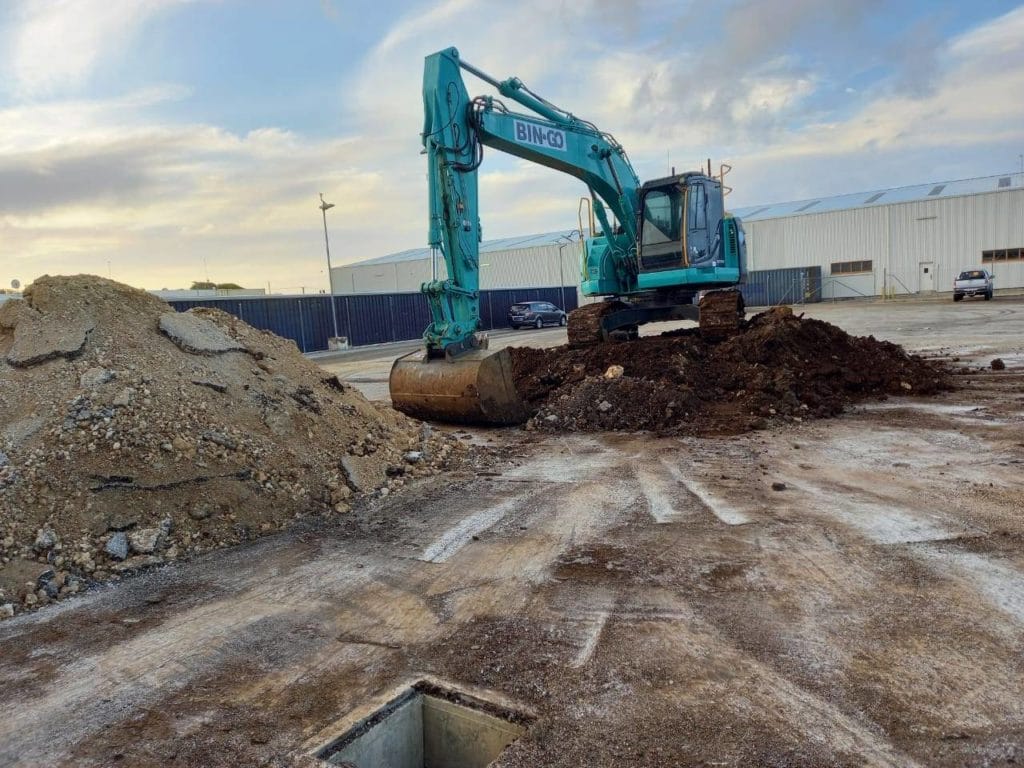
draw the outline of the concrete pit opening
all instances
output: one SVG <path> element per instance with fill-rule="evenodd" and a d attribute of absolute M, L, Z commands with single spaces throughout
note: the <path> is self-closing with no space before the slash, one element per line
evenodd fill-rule
<path fill-rule="evenodd" d="M 485 768 L 524 733 L 532 719 L 529 715 L 489 702 L 453 688 L 445 688 L 432 683 L 420 682 L 411 686 L 317 751 L 315 756 L 330 765 L 348 768 Z"/>

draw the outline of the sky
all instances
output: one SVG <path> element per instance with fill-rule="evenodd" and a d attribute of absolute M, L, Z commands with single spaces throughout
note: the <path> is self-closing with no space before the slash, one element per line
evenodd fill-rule
<path fill-rule="evenodd" d="M 321 291 L 328 286 L 319 193 L 336 206 L 326 213 L 334 265 L 426 245 L 426 163 L 420 153 L 422 57 L 450 46 L 497 79 L 516 75 L 545 98 L 613 133 L 624 146 L 641 180 L 695 168 L 707 158 L 733 165 L 727 204 L 733 207 L 1019 171 L 1024 147 L 1024 4 L 996 0 L 941 2 L 930 0 L 573 0 L 447 0 L 363 3 L 342 0 L 0 0 L 0 288 L 47 274 L 95 273 L 148 289 L 179 288 L 207 279 L 284 292 Z M 569 176 L 488 150 L 479 176 L 484 239 L 574 228 L 583 184 Z M 489 86 L 466 75 L 470 95 L 491 93 Z"/>

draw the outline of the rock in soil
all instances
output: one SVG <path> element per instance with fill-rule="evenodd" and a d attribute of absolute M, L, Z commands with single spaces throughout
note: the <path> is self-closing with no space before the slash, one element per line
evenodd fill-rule
<path fill-rule="evenodd" d="M 836 416 L 848 403 L 895 394 L 931 394 L 952 388 L 950 373 L 940 364 L 906 353 L 900 346 L 870 337 L 855 337 L 824 321 L 801 318 L 782 308 L 761 313 L 741 325 L 740 332 L 720 342 L 704 339 L 696 328 L 620 343 L 605 343 L 583 348 L 560 347 L 551 349 L 511 348 L 516 387 L 535 413 L 527 428 L 550 431 L 647 430 L 663 434 L 733 434 L 767 427 L 770 421 Z M 623 374 L 608 378 L 608 370 L 621 367 Z"/>

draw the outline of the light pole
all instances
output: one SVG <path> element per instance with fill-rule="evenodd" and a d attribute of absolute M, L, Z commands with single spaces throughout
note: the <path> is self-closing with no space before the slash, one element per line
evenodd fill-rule
<path fill-rule="evenodd" d="M 333 286 L 333 279 L 329 246 L 329 241 L 326 220 L 326 211 L 335 205 L 325 201 L 322 193 L 320 193 L 320 203 L 319 208 L 322 210 L 325 239 L 325 245 L 327 261 L 330 292 L 330 298 L 332 317 L 333 339 L 337 339 L 339 337 Z"/>
<path fill-rule="evenodd" d="M 557 240 L 562 241 L 558 245 L 559 254 L 558 258 L 559 266 L 559 286 L 561 301 L 560 309 L 565 310 L 564 279 L 563 249 L 572 243 L 575 235 L 582 241 L 582 235 L 580 230 L 571 230 L 569 234 L 560 236 Z"/>

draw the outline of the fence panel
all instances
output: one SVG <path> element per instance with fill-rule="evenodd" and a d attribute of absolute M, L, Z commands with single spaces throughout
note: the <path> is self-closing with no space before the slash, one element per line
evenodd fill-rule
<path fill-rule="evenodd" d="M 817 266 L 754 271 L 747 274 L 746 283 L 740 289 L 748 306 L 772 306 L 782 304 L 817 302 L 821 301 L 821 268 Z"/>
<path fill-rule="evenodd" d="M 233 297 L 220 299 L 176 300 L 169 303 L 180 311 L 200 306 L 217 308 L 236 316 L 253 326 L 293 340 L 302 352 L 326 350 L 335 326 L 331 311 L 331 297 L 324 295 L 308 296 Z M 415 293 L 341 295 L 333 297 L 337 318 L 337 333 L 354 346 L 418 339 L 431 320 L 426 296 Z M 752 271 L 741 288 L 748 306 L 768 306 L 777 304 L 821 301 L 821 267 Z M 508 306 L 521 301 L 544 301 L 552 303 L 568 312 L 579 306 L 576 286 L 539 288 L 481 290 L 480 305 L 481 324 L 484 331 L 508 328 Z"/>

